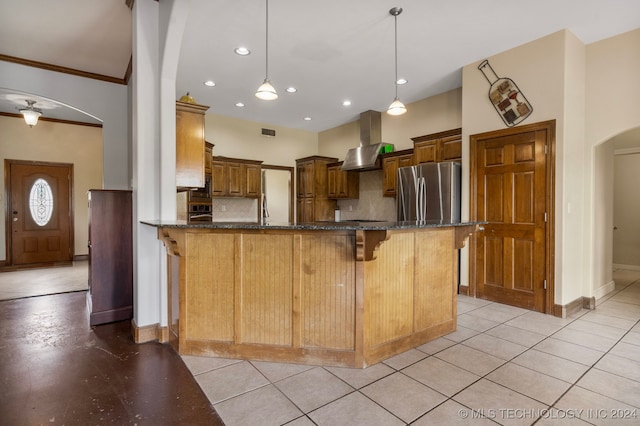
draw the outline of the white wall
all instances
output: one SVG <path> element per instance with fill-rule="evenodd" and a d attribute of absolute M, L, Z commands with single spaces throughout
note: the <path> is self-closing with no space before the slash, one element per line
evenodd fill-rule
<path fill-rule="evenodd" d="M 594 282 L 593 295 L 598 299 L 614 289 L 615 285 L 613 281 L 613 251 L 614 201 L 614 144 L 612 140 L 596 147 L 594 162 L 594 171 L 595 181 L 594 196 L 596 200 L 594 212 L 594 222 L 600 225 L 594 228 L 594 238 L 595 258 L 600 260 L 593 265 Z"/>
<path fill-rule="evenodd" d="M 640 148 L 635 150 L 617 151 L 614 160 L 615 166 L 613 192 L 613 223 L 617 228 L 613 234 L 613 263 L 618 267 L 640 270 L 640 192 L 637 187 L 640 180 Z"/>

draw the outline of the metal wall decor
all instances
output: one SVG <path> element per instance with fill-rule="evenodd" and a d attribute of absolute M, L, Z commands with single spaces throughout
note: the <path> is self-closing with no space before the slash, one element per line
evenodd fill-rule
<path fill-rule="evenodd" d="M 532 113 L 533 109 L 531 105 L 519 88 L 510 78 L 499 78 L 487 60 L 483 60 L 478 67 L 490 84 L 489 95 L 490 101 L 506 125 L 509 127 L 515 126 L 523 121 Z"/>

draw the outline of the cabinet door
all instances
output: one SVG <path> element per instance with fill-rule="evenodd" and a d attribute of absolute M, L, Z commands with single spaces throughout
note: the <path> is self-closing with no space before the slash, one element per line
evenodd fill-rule
<path fill-rule="evenodd" d="M 211 188 L 212 196 L 224 196 L 228 195 L 227 171 L 226 162 L 212 161 L 212 175 Z"/>
<path fill-rule="evenodd" d="M 330 198 L 339 198 L 341 189 L 339 183 L 340 178 L 342 177 L 341 174 L 342 173 L 338 166 L 332 166 L 327 168 L 327 183 L 328 187 L 327 196 Z"/>
<path fill-rule="evenodd" d="M 300 162 L 296 164 L 296 181 L 297 197 L 300 198 L 304 197 L 304 181 L 303 183 L 305 176 L 305 164 L 304 162 Z"/>
<path fill-rule="evenodd" d="M 383 170 L 383 196 L 396 196 L 396 184 L 398 164 L 398 157 L 390 157 L 388 158 L 383 158 L 382 164 Z"/>
<path fill-rule="evenodd" d="M 452 136 L 453 137 L 444 138 L 438 141 L 438 153 L 439 161 L 461 161 L 461 139 L 460 135 Z"/>
<path fill-rule="evenodd" d="M 208 108 L 196 105 L 182 105 L 177 102 L 176 107 L 176 187 L 196 188 L 203 187 L 205 178 L 205 159 L 204 112 Z"/>
<path fill-rule="evenodd" d="M 414 156 L 412 155 L 405 155 L 403 156 L 399 156 L 398 159 L 398 167 L 406 167 L 413 166 L 414 164 Z"/>
<path fill-rule="evenodd" d="M 315 215 L 315 201 L 317 201 L 313 198 L 304 198 L 303 219 L 304 222 L 312 222 L 316 220 Z"/>
<path fill-rule="evenodd" d="M 245 175 L 246 187 L 245 196 L 253 198 L 259 198 L 261 194 L 262 190 L 261 179 L 261 167 L 258 165 L 249 164 L 245 166 Z"/>
<path fill-rule="evenodd" d="M 437 161 L 437 141 L 428 141 L 416 143 L 414 146 L 414 155 L 416 164 L 435 162 Z"/>
<path fill-rule="evenodd" d="M 232 163 L 227 163 L 228 191 L 228 196 L 236 196 L 240 197 L 244 196 L 245 190 L 244 169 L 245 165 L 238 163 Z"/>
<path fill-rule="evenodd" d="M 304 164 L 302 181 L 303 185 L 303 197 L 315 197 L 315 169 L 313 161 L 309 161 Z"/>

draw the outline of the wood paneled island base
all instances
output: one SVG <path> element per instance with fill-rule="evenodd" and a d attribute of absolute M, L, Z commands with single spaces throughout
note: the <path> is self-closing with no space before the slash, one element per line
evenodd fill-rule
<path fill-rule="evenodd" d="M 475 230 L 476 224 L 460 224 L 445 226 L 321 226 L 317 224 L 284 226 L 166 226 L 155 224 L 168 252 L 169 339 L 180 354 L 363 368 L 456 330 L 458 252 L 468 235 Z"/>

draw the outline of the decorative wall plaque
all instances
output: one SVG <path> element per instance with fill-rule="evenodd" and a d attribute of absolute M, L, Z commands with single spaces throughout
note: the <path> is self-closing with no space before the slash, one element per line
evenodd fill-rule
<path fill-rule="evenodd" d="M 490 84 L 489 95 L 489 99 L 497 112 L 508 127 L 514 126 L 520 123 L 524 120 L 532 113 L 533 109 L 531 105 L 517 85 L 509 78 L 499 78 L 487 60 L 483 60 L 478 67 Z"/>

